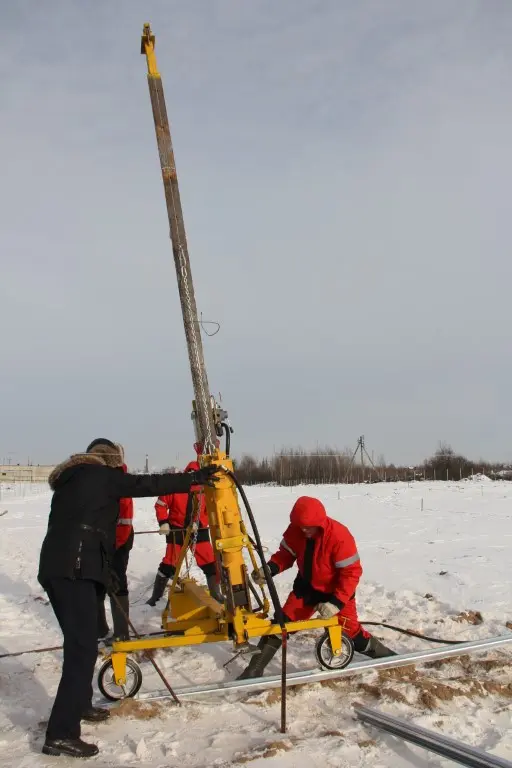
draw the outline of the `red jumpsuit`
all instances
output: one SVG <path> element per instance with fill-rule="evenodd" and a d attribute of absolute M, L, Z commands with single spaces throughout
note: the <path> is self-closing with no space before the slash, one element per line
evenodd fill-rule
<path fill-rule="evenodd" d="M 301 497 L 296 501 L 291 514 L 291 523 L 285 532 L 278 551 L 270 559 L 269 566 L 275 575 L 288 569 L 296 562 L 299 572 L 294 582 L 292 591 L 283 607 L 283 611 L 288 620 L 307 620 L 314 614 L 319 603 L 331 602 L 340 608 L 339 616 L 340 624 L 344 625 L 346 634 L 354 640 L 356 650 L 362 650 L 367 646 L 370 635 L 359 622 L 355 597 L 356 589 L 362 573 L 362 569 L 355 541 L 349 530 L 342 524 L 328 517 L 322 503 L 317 498 Z M 309 539 L 303 534 L 301 527 L 318 527 L 316 535 Z"/>
<path fill-rule="evenodd" d="M 117 549 L 125 545 L 130 538 L 133 531 L 133 499 L 129 498 L 121 498 L 119 504 L 119 515 L 116 527 L 116 549 Z"/>
<path fill-rule="evenodd" d="M 214 554 L 209 535 L 209 524 L 204 495 L 200 486 L 192 486 L 190 493 L 172 494 L 160 496 L 155 503 L 155 508 L 157 519 L 160 524 L 168 522 L 172 532 L 166 537 L 167 545 L 165 555 L 159 567 L 160 573 L 169 578 L 174 577 L 175 570 L 185 538 L 187 529 L 192 520 L 200 498 L 199 521 L 199 526 L 195 551 L 195 560 L 207 578 L 216 574 L 216 567 Z M 198 470 L 200 465 L 196 462 L 190 462 L 184 471 Z"/>
<path fill-rule="evenodd" d="M 119 503 L 119 513 L 116 526 L 115 537 L 115 550 L 110 553 L 110 566 L 116 578 L 114 588 L 116 599 L 110 598 L 113 622 L 114 637 L 127 639 L 129 635 L 129 627 L 126 617 L 129 613 L 129 591 L 127 577 L 128 562 L 134 539 L 133 520 L 133 498 L 120 498 Z M 103 638 L 108 634 L 109 630 L 105 612 L 105 590 L 99 590 L 98 595 L 98 638 Z M 127 466 L 123 463 L 123 472 L 127 472 Z M 121 606 L 122 612 L 119 608 L 118 602 Z"/>
<path fill-rule="evenodd" d="M 133 520 L 134 509 L 132 498 L 121 498 L 119 502 L 119 514 L 116 527 L 116 549 L 112 561 L 112 566 L 117 576 L 119 583 L 119 587 L 116 593 L 119 596 L 128 595 L 127 570 L 130 552 L 133 546 L 134 537 Z M 127 472 L 127 467 L 124 463 L 122 471 Z"/>

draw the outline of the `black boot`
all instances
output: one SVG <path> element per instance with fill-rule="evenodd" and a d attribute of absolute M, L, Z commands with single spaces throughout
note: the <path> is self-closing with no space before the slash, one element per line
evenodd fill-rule
<path fill-rule="evenodd" d="M 383 658 L 390 656 L 397 655 L 396 653 L 388 648 L 379 640 L 373 636 L 371 636 L 365 649 L 366 650 L 361 651 L 362 654 L 367 656 L 372 659 Z"/>
<path fill-rule="evenodd" d="M 224 603 L 224 599 L 220 591 L 216 575 L 211 575 L 207 577 L 207 584 L 211 597 L 217 601 L 222 604 Z"/>
<path fill-rule="evenodd" d="M 236 679 L 238 680 L 261 677 L 266 667 L 281 646 L 282 642 L 282 638 L 275 635 L 269 635 L 261 638 L 257 646 L 261 652 L 253 656 L 249 664 L 246 668 Z"/>
<path fill-rule="evenodd" d="M 90 722 L 101 722 L 106 720 L 110 717 L 110 713 L 109 709 L 91 706 L 84 712 L 81 719 Z"/>
<path fill-rule="evenodd" d="M 129 640 L 129 626 L 127 618 L 129 615 L 129 598 L 126 594 L 119 596 L 111 596 L 110 599 L 113 624 L 113 636 L 115 640 Z"/>
<path fill-rule="evenodd" d="M 153 593 L 150 599 L 145 603 L 151 606 L 155 606 L 157 602 L 163 595 L 168 582 L 168 577 L 163 575 L 158 570 L 155 580 L 153 588 Z"/>
<path fill-rule="evenodd" d="M 96 745 L 86 743 L 80 739 L 47 739 L 42 749 L 42 753 L 53 756 L 65 756 L 79 758 L 86 758 L 95 756 L 100 751 Z"/>
<path fill-rule="evenodd" d="M 105 638 L 109 634 L 110 630 L 107 622 L 105 610 L 105 605 L 104 598 L 102 599 L 98 598 L 97 605 L 97 639 L 99 640 Z"/>

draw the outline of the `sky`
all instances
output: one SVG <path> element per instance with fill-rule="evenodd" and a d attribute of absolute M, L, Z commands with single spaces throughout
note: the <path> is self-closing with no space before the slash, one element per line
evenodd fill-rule
<path fill-rule="evenodd" d="M 419 463 L 444 440 L 473 459 L 512 460 L 511 357 L 512 129 L 512 4 L 507 0 L 360 0 L 192 0 L 131 0 L 85 3 L 78 0 L 19 0 L 4 7 L 0 35 L 0 361 L 0 457 L 16 462 L 55 463 L 101 436 L 124 443 L 129 466 L 141 466 L 147 452 L 151 466 L 188 463 L 194 438 L 190 416 L 193 395 L 140 36 L 144 21 L 152 24 L 171 126 L 197 303 L 204 319 L 221 323 L 218 334 L 203 337 L 210 390 L 220 396 L 233 424 L 232 453 L 264 456 L 291 446 L 353 448 L 364 433 L 368 450 L 397 463 Z"/>

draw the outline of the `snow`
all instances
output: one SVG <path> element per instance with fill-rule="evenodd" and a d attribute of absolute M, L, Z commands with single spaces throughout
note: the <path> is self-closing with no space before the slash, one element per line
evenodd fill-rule
<path fill-rule="evenodd" d="M 493 483 L 492 479 L 482 473 L 476 473 L 466 478 L 462 478 L 462 482 L 466 482 L 487 483 Z"/>
<path fill-rule="evenodd" d="M 310 766 L 440 766 L 448 763 L 361 724 L 354 718 L 353 702 L 363 702 L 512 760 L 512 653 L 503 650 L 428 667 L 388 672 L 369 671 L 351 679 L 288 689 L 288 734 L 279 733 L 280 701 L 277 691 L 231 693 L 175 705 L 167 700 L 150 705 L 131 701 L 104 725 L 83 725 L 83 738 L 98 743 L 101 752 L 90 764 L 123 767 L 143 765 L 151 768 L 178 765 L 188 768 L 249 764 L 254 768 Z M 357 595 L 361 619 L 384 621 L 446 639 L 467 640 L 506 634 L 506 623 L 512 621 L 510 567 L 512 536 L 512 482 L 487 482 L 475 478 L 469 483 L 412 483 L 285 488 L 263 487 L 246 488 L 268 553 L 278 545 L 294 500 L 301 495 L 316 495 L 324 501 L 331 516 L 347 524 L 357 540 L 365 573 Z M 46 527 L 51 494 L 42 486 L 0 486 L 0 497 L 0 545 L 0 653 L 61 644 L 60 630 L 36 578 L 39 551 Z M 22 768 L 75 764 L 74 760 L 47 758 L 40 753 L 45 725 L 60 676 L 61 651 L 0 659 L 0 764 Z M 222 644 L 158 652 L 157 658 L 174 687 L 232 679 L 243 669 L 238 660 L 224 670 L 233 648 Z M 132 619 L 139 632 L 160 630 L 160 610 L 144 605 L 165 544 L 158 535 L 137 536 L 129 567 Z M 288 654 L 290 671 L 314 667 L 315 632 L 292 636 Z M 376 634 L 397 651 L 421 650 L 433 646 L 423 641 L 375 627 Z M 153 499 L 136 501 L 136 531 L 155 529 Z M 148 662 L 142 662 L 143 682 L 141 693 L 163 688 Z M 281 597 L 286 598 L 295 574 L 293 570 L 275 579 Z M 469 611 L 482 613 L 483 623 L 470 624 L 458 615 Z M 268 673 L 280 671 L 280 654 L 268 667 Z M 202 574 L 194 566 L 191 571 L 202 583 Z"/>

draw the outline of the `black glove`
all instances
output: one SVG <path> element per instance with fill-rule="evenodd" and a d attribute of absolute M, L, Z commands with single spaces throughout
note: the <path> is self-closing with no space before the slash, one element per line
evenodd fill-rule
<path fill-rule="evenodd" d="M 191 477 L 191 485 L 206 485 L 211 487 L 215 487 L 215 478 L 212 478 L 214 474 L 219 471 L 219 467 L 212 465 L 194 471 L 190 473 Z"/>

